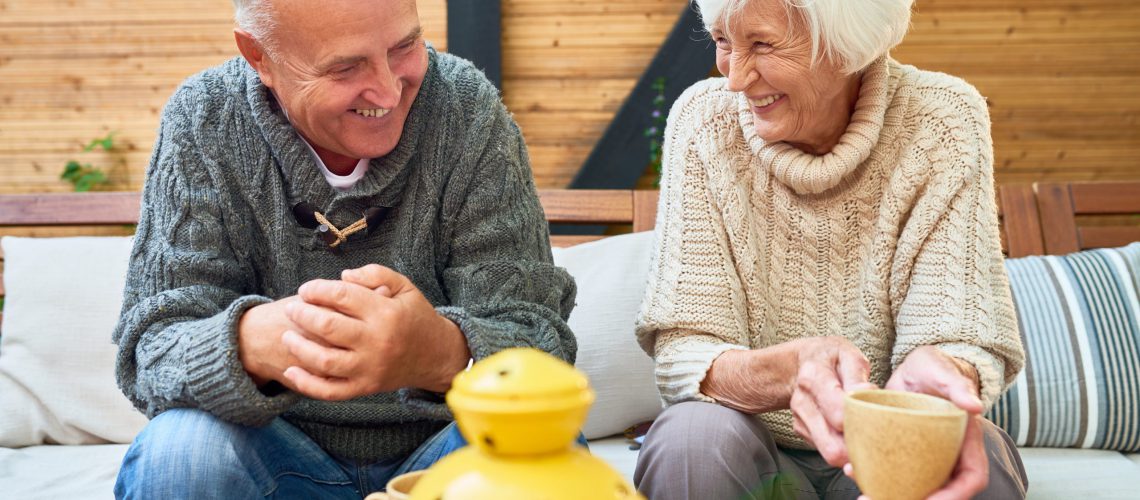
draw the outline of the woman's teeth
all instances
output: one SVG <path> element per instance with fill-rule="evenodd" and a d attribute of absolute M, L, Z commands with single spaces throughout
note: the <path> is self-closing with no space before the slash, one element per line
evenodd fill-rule
<path fill-rule="evenodd" d="M 772 95 L 762 99 L 750 99 L 751 104 L 756 107 L 764 107 L 769 105 L 781 98 L 784 94 L 779 94 L 775 95 Z"/>
<path fill-rule="evenodd" d="M 387 114 L 390 111 L 387 109 L 377 108 L 375 109 L 356 109 L 355 112 L 360 115 L 367 117 L 381 117 Z"/>

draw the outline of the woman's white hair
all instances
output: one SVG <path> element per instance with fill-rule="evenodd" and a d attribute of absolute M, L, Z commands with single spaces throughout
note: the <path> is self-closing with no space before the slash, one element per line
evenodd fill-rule
<path fill-rule="evenodd" d="M 862 70 L 901 42 L 910 25 L 911 8 L 915 0 L 776 0 L 783 3 L 790 15 L 796 11 L 809 31 L 812 44 L 812 64 L 818 61 L 821 55 L 836 63 L 848 74 L 854 74 Z M 751 0 L 692 0 L 697 6 L 707 29 L 734 18 Z"/>
<path fill-rule="evenodd" d="M 263 48 L 270 57 L 275 59 L 276 51 L 276 46 L 272 35 L 276 27 L 276 23 L 269 0 L 232 0 L 235 10 L 234 18 L 237 26 L 251 35 Z"/>

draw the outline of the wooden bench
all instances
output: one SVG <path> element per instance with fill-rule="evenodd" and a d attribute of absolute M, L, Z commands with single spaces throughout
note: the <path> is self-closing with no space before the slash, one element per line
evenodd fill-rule
<path fill-rule="evenodd" d="M 79 226 L 87 228 L 136 224 L 140 208 L 140 192 L 91 192 L 82 193 L 20 194 L 0 195 L 0 227 Z M 549 223 L 591 225 L 625 225 L 635 232 L 649 230 L 654 226 L 657 204 L 657 191 L 609 190 L 576 190 L 555 189 L 538 191 Z M 556 235 L 552 237 L 552 245 L 563 247 L 599 239 L 605 236 Z M 0 267 L 0 300 L 4 297 L 2 271 Z M 3 255 L 0 249 L 0 264 Z"/>
<path fill-rule="evenodd" d="M 1088 248 L 1120 246 L 1140 239 L 1140 181 L 1105 183 L 1039 183 L 1031 185 L 1008 185 L 999 187 L 998 200 L 1004 250 L 1009 257 L 1069 253 Z M 135 223 L 139 212 L 139 192 L 95 192 L 40 194 L 0 195 L 0 227 L 41 226 L 118 226 Z M 538 191 L 549 223 L 622 225 L 634 232 L 652 229 L 655 223 L 658 195 L 657 191 L 618 190 L 576 190 L 554 189 Z M 582 236 L 556 235 L 551 238 L 554 246 L 567 246 L 599 239 L 605 236 Z M 0 298 L 4 297 L 3 284 L 0 278 Z"/>
<path fill-rule="evenodd" d="M 1062 255 L 1087 249 L 1123 246 L 1131 242 L 1140 241 L 1140 181 L 1095 183 L 1087 182 L 1053 183 L 1002 186 L 999 191 L 999 212 L 1002 218 L 1003 241 L 1008 257 L 1020 257 L 1030 255 Z"/>

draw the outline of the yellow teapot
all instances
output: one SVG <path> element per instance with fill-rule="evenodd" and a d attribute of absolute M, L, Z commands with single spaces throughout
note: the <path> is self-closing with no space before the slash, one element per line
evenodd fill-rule
<path fill-rule="evenodd" d="M 595 396 L 586 377 L 568 364 L 546 353 L 531 348 L 515 348 L 502 351 L 481 361 L 455 378 L 446 400 L 456 418 L 460 431 L 470 445 L 449 455 L 427 470 L 411 490 L 411 500 L 482 500 L 639 499 L 643 498 L 627 480 L 603 461 L 574 443 Z"/>

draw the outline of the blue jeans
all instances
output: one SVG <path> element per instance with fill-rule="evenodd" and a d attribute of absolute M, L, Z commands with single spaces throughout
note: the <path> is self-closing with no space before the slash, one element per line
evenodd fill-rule
<path fill-rule="evenodd" d="M 250 427 L 225 422 L 203 411 L 190 409 L 172 409 L 153 419 L 136 438 L 125 456 L 115 486 L 115 498 L 166 499 L 191 498 L 195 499 L 298 498 L 360 499 L 369 493 L 383 490 L 389 479 L 403 473 L 427 468 L 448 454 L 466 445 L 454 421 L 434 435 L 408 456 L 375 463 L 366 464 L 331 456 L 301 431 L 280 417 L 264 428 Z M 580 434 L 578 442 L 584 446 L 585 440 Z"/>

